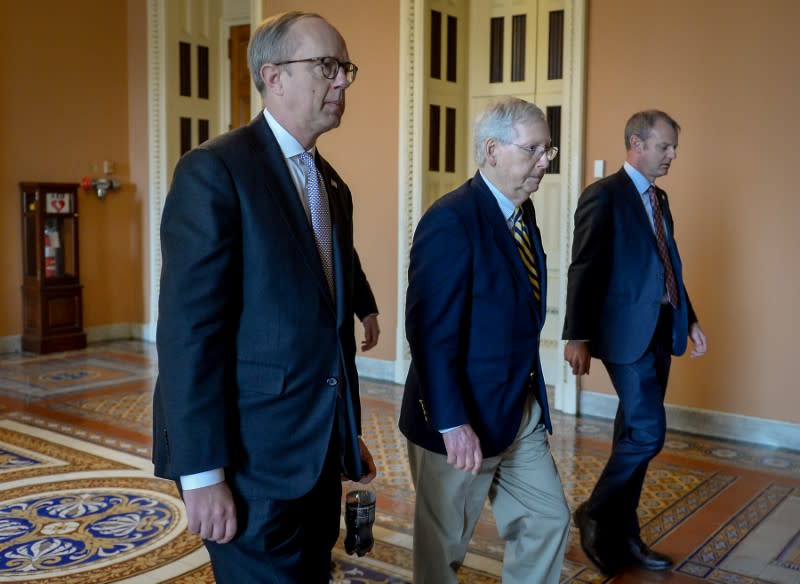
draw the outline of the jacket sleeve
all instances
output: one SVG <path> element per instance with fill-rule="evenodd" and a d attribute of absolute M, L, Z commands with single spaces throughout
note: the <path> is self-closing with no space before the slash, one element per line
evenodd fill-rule
<path fill-rule="evenodd" d="M 432 207 L 423 217 L 417 228 L 410 255 L 409 280 L 406 307 L 406 332 L 414 365 L 419 379 L 420 392 L 430 425 L 437 430 L 454 427 L 470 422 L 461 389 L 466 387 L 466 360 L 467 349 L 472 273 L 472 249 L 465 227 L 455 214 L 444 207 Z"/>
<path fill-rule="evenodd" d="M 608 195 L 604 190 L 589 188 L 581 196 L 575 213 L 572 259 L 568 274 L 566 314 L 562 338 L 566 340 L 593 340 L 598 329 L 602 303 L 607 290 L 611 265 L 611 251 L 613 232 L 613 216 Z"/>
<path fill-rule="evenodd" d="M 359 320 L 363 320 L 367 315 L 378 313 L 378 308 L 370 285 L 362 267 L 357 251 L 354 248 L 354 265 L 353 269 L 354 275 L 353 304 L 354 311 Z"/>
<path fill-rule="evenodd" d="M 184 156 L 176 168 L 171 188 L 166 199 L 161 225 L 162 264 L 157 335 L 159 366 L 158 392 L 155 397 L 163 425 L 163 436 L 153 437 L 166 443 L 171 473 L 175 475 L 191 474 L 228 465 L 230 459 L 227 445 L 226 404 L 231 398 L 225 391 L 231 384 L 234 338 L 241 297 L 241 219 L 235 188 L 223 161 L 210 150 L 196 149 Z"/>

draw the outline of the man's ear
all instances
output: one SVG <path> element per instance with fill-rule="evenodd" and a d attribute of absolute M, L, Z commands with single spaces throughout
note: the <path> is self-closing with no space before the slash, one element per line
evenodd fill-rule
<path fill-rule="evenodd" d="M 492 166 L 496 165 L 497 160 L 495 154 L 497 143 L 494 138 L 488 138 L 484 143 L 483 148 L 487 163 Z"/>
<path fill-rule="evenodd" d="M 270 93 L 278 95 L 282 95 L 284 90 L 281 73 L 283 72 L 281 66 L 270 63 L 265 63 L 258 72 L 265 85 L 266 90 Z"/>

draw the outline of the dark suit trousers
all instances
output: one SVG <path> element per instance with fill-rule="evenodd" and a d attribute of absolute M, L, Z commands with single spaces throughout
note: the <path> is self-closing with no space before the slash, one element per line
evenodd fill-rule
<path fill-rule="evenodd" d="M 617 541 L 621 538 L 639 535 L 639 524 L 636 512 L 649 462 L 662 450 L 666 433 L 666 421 L 664 401 L 671 359 L 672 306 L 664 305 L 661 310 L 658 322 L 648 350 L 638 361 L 630 364 L 619 364 L 604 362 L 619 399 L 615 421 L 613 442 L 610 457 L 594 489 L 588 503 L 588 514 Z"/>
<path fill-rule="evenodd" d="M 210 555 L 217 584 L 329 584 L 332 551 L 338 538 L 341 512 L 341 485 L 338 440 L 332 438 L 320 478 L 311 491 L 298 499 L 282 500 L 250 498 L 241 493 L 235 493 L 238 522 L 238 535 L 228 544 L 205 543 Z"/>

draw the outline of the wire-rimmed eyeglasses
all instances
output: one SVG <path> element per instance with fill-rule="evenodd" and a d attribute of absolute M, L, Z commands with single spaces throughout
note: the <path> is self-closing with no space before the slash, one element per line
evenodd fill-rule
<path fill-rule="evenodd" d="M 559 151 L 558 147 L 554 146 L 524 146 L 512 142 L 513 145 L 527 152 L 537 161 L 544 155 L 549 162 L 555 159 Z"/>
<path fill-rule="evenodd" d="M 351 83 L 355 80 L 358 68 L 353 62 L 341 62 L 336 58 L 329 56 L 324 57 L 320 57 L 290 60 L 274 63 L 276 65 L 281 66 L 295 63 L 308 62 L 319 63 L 323 76 L 329 79 L 335 79 L 341 68 L 345 73 L 346 80 Z"/>

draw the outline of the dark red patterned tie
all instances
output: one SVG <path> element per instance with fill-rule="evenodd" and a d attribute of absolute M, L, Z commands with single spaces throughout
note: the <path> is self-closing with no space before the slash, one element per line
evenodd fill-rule
<path fill-rule="evenodd" d="M 665 286 L 669 302 L 673 307 L 677 307 L 677 289 L 675 277 L 667 245 L 663 217 L 660 203 L 656 195 L 655 187 L 652 184 L 647 191 L 651 202 L 656 239 L 659 254 L 665 269 Z"/>

